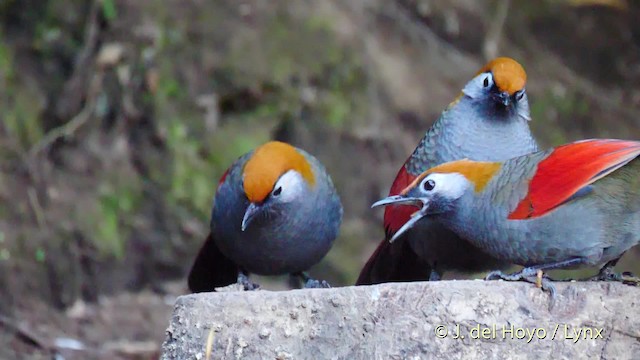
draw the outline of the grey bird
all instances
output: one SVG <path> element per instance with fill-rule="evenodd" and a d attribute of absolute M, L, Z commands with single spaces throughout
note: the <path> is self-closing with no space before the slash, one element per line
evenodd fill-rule
<path fill-rule="evenodd" d="M 304 271 L 320 261 L 328 252 L 337 236 L 342 219 L 343 209 L 338 195 L 331 180 L 324 167 L 316 158 L 303 150 L 281 142 L 271 141 L 242 156 L 232 164 L 220 180 L 214 200 L 210 225 L 210 234 L 197 256 L 188 277 L 188 285 L 192 292 L 212 291 L 216 288 L 239 282 L 249 291 L 258 287 L 248 279 L 248 274 L 271 275 L 291 274 L 303 278 L 306 287 L 327 287 L 328 283 L 309 278 Z"/>
<path fill-rule="evenodd" d="M 598 265 L 601 269 L 595 280 L 638 281 L 613 272 L 613 268 L 625 251 L 640 243 L 640 142 L 608 139 L 597 139 L 577 142 L 511 159 L 504 162 L 479 162 L 461 160 L 440 165 L 426 171 L 398 195 L 389 197 L 373 205 L 414 204 L 421 208 L 395 235 L 399 236 L 426 218 L 440 224 L 489 254 L 503 261 L 524 266 L 523 270 L 513 274 L 505 274 L 500 271 L 489 273 L 487 279 L 522 280 L 532 282 L 542 281 L 542 287 L 555 293 L 552 282 L 547 277 L 541 278 L 540 271 Z"/>
<path fill-rule="evenodd" d="M 394 195 L 407 186 L 423 171 L 442 163 L 465 158 L 482 161 L 498 161 L 530 153 L 539 149 L 529 129 L 530 112 L 525 88 L 526 74 L 521 65 L 511 58 L 499 57 L 486 64 L 470 82 L 466 84 L 458 98 L 447 107 L 439 118 L 425 135 L 418 146 L 399 171 L 391 187 L 389 195 Z M 476 272 L 494 268 L 505 268 L 509 263 L 496 259 L 464 240 L 437 222 L 425 219 L 407 231 L 399 241 L 390 244 L 388 240 L 409 220 L 414 209 L 407 206 L 390 206 L 385 209 L 384 219 L 385 237 L 363 268 L 356 283 L 358 285 L 397 281 L 428 280 L 439 280 L 444 271 L 453 270 L 465 272 Z"/>

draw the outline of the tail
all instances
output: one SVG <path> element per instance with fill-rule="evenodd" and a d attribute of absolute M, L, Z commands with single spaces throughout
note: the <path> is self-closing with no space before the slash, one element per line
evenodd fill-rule
<path fill-rule="evenodd" d="M 222 253 L 216 245 L 210 233 L 199 252 L 193 264 L 188 277 L 188 288 L 194 293 L 215 291 L 215 288 L 226 286 L 235 283 L 237 279 L 239 269 L 237 265 L 224 255 Z"/>
<path fill-rule="evenodd" d="M 404 241 L 400 238 L 398 242 L 390 243 L 385 239 L 380 244 L 374 252 L 363 268 L 355 285 L 368 285 L 389 282 L 398 282 L 421 281 L 428 280 L 431 273 L 431 268 L 426 262 L 422 261 L 409 245 L 408 241 Z"/>

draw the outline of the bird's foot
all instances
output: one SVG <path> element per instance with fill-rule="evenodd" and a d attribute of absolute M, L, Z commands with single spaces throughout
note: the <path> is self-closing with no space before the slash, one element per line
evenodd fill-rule
<path fill-rule="evenodd" d="M 614 271 L 614 268 L 618 262 L 619 258 L 618 258 L 608 262 L 602 267 L 597 275 L 581 280 L 584 281 L 599 281 L 620 282 L 624 284 L 638 286 L 640 285 L 640 279 L 631 272 L 626 272 L 618 273 Z"/>
<path fill-rule="evenodd" d="M 621 275 L 621 274 L 615 272 L 613 268 L 613 266 L 607 266 L 605 265 L 604 267 L 600 269 L 599 273 L 593 276 L 589 277 L 585 279 L 581 279 L 581 281 L 620 281 Z"/>
<path fill-rule="evenodd" d="M 634 275 L 633 273 L 629 272 L 624 272 L 621 274 L 619 274 L 621 282 L 624 284 L 629 285 L 636 286 L 640 286 L 640 278 Z"/>
<path fill-rule="evenodd" d="M 523 268 L 521 271 L 510 274 L 506 274 L 501 271 L 491 271 L 485 278 L 485 280 L 494 280 L 517 281 L 525 281 L 533 284 L 545 291 L 549 292 L 550 298 L 549 311 L 555 306 L 557 292 L 552 280 L 539 269 L 529 267 L 527 268 Z"/>
<path fill-rule="evenodd" d="M 252 291 L 260 289 L 260 285 L 252 282 L 249 279 L 248 275 L 243 272 L 239 272 L 238 274 L 237 283 L 243 286 L 244 290 L 247 291 Z"/>
<path fill-rule="evenodd" d="M 614 271 L 612 267 L 605 267 L 596 275 L 583 280 L 584 281 L 599 281 L 616 282 L 620 282 L 627 285 L 640 286 L 640 278 L 636 276 L 630 272 L 626 272 L 618 273 Z"/>
<path fill-rule="evenodd" d="M 510 274 L 506 274 L 499 270 L 489 272 L 486 276 L 484 280 L 495 280 L 516 281 L 524 281 L 528 278 L 533 278 L 537 277 L 538 273 L 537 269 L 531 267 L 527 267 L 522 269 L 521 271 Z"/>
<path fill-rule="evenodd" d="M 304 288 L 329 288 L 331 287 L 329 283 L 327 281 L 323 280 L 310 279 L 305 282 Z"/>
<path fill-rule="evenodd" d="M 308 274 L 304 272 L 300 272 L 300 273 L 293 274 L 293 275 L 301 278 L 304 284 L 303 288 L 329 288 L 331 287 L 327 281 L 323 280 L 318 280 L 311 278 Z"/>

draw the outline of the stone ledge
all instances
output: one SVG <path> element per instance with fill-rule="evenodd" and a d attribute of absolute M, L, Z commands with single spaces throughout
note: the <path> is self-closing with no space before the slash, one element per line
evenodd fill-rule
<path fill-rule="evenodd" d="M 385 284 L 370 286 L 296 290 L 277 292 L 265 291 L 208 293 L 178 297 L 163 347 L 162 359 L 204 359 L 208 335 L 213 328 L 211 359 L 412 359 L 445 358 L 485 359 L 490 358 L 604 358 L 609 359 L 640 358 L 640 289 L 616 283 L 557 283 L 558 296 L 555 308 L 549 311 L 549 295 L 529 284 L 471 280 Z M 436 336 L 436 327 L 443 325 L 448 333 L 443 339 Z M 458 327 L 461 337 L 454 340 Z M 575 332 L 581 329 L 582 333 L 577 337 Z"/>

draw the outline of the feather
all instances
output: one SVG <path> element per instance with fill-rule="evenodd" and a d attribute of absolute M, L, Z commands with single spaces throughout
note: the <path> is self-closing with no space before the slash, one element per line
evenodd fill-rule
<path fill-rule="evenodd" d="M 574 196 L 578 196 L 582 189 L 628 163 L 640 154 L 640 142 L 608 139 L 594 139 L 581 141 L 557 147 L 543 160 L 539 163 L 535 173 L 531 179 L 526 196 L 522 199 L 507 218 L 514 220 L 519 220 L 533 218 L 544 215 Z"/>
<path fill-rule="evenodd" d="M 239 269 L 237 265 L 223 254 L 216 245 L 211 233 L 199 251 L 188 276 L 188 285 L 190 290 L 194 293 L 215 291 L 215 288 L 222 287 L 235 283 L 237 279 Z"/>
<path fill-rule="evenodd" d="M 220 179 L 218 184 L 218 188 L 223 184 L 230 171 L 231 167 L 229 167 L 223 174 Z"/>

